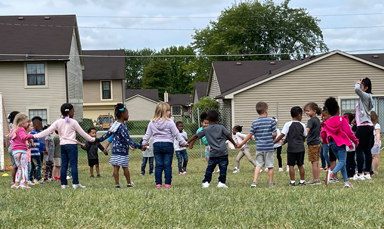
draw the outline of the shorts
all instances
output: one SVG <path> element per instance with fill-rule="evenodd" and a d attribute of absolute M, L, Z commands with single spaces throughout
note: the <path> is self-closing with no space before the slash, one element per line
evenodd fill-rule
<path fill-rule="evenodd" d="M 308 160 L 311 162 L 315 162 L 319 161 L 320 155 L 321 150 L 322 146 L 323 145 L 320 144 L 316 145 L 308 145 Z"/>
<path fill-rule="evenodd" d="M 59 167 L 61 167 L 61 158 L 53 158 L 53 160 L 54 166 Z"/>
<path fill-rule="evenodd" d="M 304 163 L 304 158 L 305 152 L 293 153 L 287 152 L 287 162 L 289 166 L 293 166 L 297 165 L 298 166 L 302 166 Z"/>
<path fill-rule="evenodd" d="M 12 165 L 12 166 L 14 169 L 18 168 L 13 155 L 12 152 L 12 146 L 9 146 L 8 151 L 9 155 Z"/>
<path fill-rule="evenodd" d="M 274 151 L 270 152 L 264 152 L 256 151 L 256 167 L 264 167 L 265 165 L 265 168 L 273 168 L 274 166 Z"/>
<path fill-rule="evenodd" d="M 336 161 L 336 157 L 333 152 L 330 146 L 329 149 L 329 158 L 330 162 L 332 162 Z"/>
<path fill-rule="evenodd" d="M 381 140 L 379 143 L 379 147 L 378 147 L 375 145 L 372 147 L 371 152 L 373 155 L 378 155 L 380 152 L 381 144 Z"/>
<path fill-rule="evenodd" d="M 98 165 L 99 163 L 99 159 L 88 159 L 88 165 L 91 167 L 95 166 L 93 165 Z"/>

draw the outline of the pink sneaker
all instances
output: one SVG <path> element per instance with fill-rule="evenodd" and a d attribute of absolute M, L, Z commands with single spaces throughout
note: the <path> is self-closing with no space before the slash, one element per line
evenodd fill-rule
<path fill-rule="evenodd" d="M 168 184 L 165 184 L 165 188 L 172 188 L 172 186 Z"/>
<path fill-rule="evenodd" d="M 158 184 L 157 183 L 156 188 L 162 188 L 162 184 Z"/>
<path fill-rule="evenodd" d="M 280 167 L 278 171 L 281 172 L 284 170 L 281 168 Z"/>
<path fill-rule="evenodd" d="M 266 169 L 263 171 L 268 172 L 268 168 L 264 168 Z"/>

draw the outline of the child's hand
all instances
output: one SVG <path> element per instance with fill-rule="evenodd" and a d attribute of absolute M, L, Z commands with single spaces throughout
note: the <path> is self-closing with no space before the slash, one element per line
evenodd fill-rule
<path fill-rule="evenodd" d="M 136 149 L 130 146 L 128 147 L 133 151 Z"/>
<path fill-rule="evenodd" d="M 284 145 L 283 141 L 281 140 L 280 139 L 280 144 L 283 145 Z"/>
<path fill-rule="evenodd" d="M 189 144 L 189 149 L 193 149 L 193 144 Z"/>
<path fill-rule="evenodd" d="M 148 146 L 144 145 L 143 144 L 142 151 L 144 151 L 148 148 L 146 147 Z"/>
<path fill-rule="evenodd" d="M 44 155 L 49 155 L 47 150 L 44 150 Z"/>
<path fill-rule="evenodd" d="M 108 155 L 108 152 L 107 151 L 103 152 L 105 151 L 102 152 L 106 155 Z"/>
<path fill-rule="evenodd" d="M 36 146 L 33 141 L 31 144 L 32 148 L 35 148 Z"/>

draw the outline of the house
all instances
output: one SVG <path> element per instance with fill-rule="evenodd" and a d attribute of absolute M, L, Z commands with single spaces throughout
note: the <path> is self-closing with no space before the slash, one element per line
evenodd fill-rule
<path fill-rule="evenodd" d="M 83 89 L 84 105 L 83 114 L 84 118 L 88 118 L 96 121 L 100 115 L 110 115 L 114 116 L 115 105 L 118 103 L 124 103 L 125 97 L 124 93 L 125 91 L 125 50 L 83 50 L 85 68 L 83 72 Z"/>
<path fill-rule="evenodd" d="M 0 48 L 1 52 L 0 59 L 0 91 L 3 95 L 6 112 L 9 113 L 16 110 L 26 114 L 30 117 L 38 115 L 42 117 L 44 123 L 52 123 L 61 115 L 60 108 L 62 104 L 68 102 L 73 104 L 75 109 L 75 119 L 81 120 L 83 115 L 83 89 L 82 72 L 84 65 L 76 17 L 75 15 L 43 15 L 38 16 L 0 16 Z"/>
<path fill-rule="evenodd" d="M 256 102 L 263 101 L 269 103 L 269 117 L 276 116 L 279 120 L 278 128 L 282 128 L 285 122 L 290 120 L 290 108 L 294 106 L 302 107 L 309 102 L 316 102 L 321 108 L 326 98 L 332 96 L 337 98 L 341 109 L 341 113 L 354 112 L 357 96 L 354 91 L 354 85 L 357 80 L 368 76 L 371 80 L 373 87 L 374 109 L 378 114 L 381 122 L 384 122 L 384 54 L 361 54 L 353 55 L 338 50 L 315 56 L 311 56 L 300 60 L 276 61 L 213 62 L 207 91 L 209 96 L 218 100 L 223 107 L 231 113 L 231 121 L 229 125 L 243 125 L 245 131 L 249 131 L 252 121 L 258 117 L 255 108 Z M 306 123 L 307 118 L 303 116 L 303 122 Z"/>
<path fill-rule="evenodd" d="M 159 102 L 158 89 L 125 89 L 125 104 L 129 111 L 129 120 L 132 121 L 150 120 L 153 118 L 156 107 Z"/>
<path fill-rule="evenodd" d="M 207 92 L 208 82 L 196 82 L 194 85 L 193 96 L 192 94 L 193 102 L 194 104 L 198 103 L 198 101 L 202 98 L 207 96 Z"/>
<path fill-rule="evenodd" d="M 175 117 L 188 116 L 190 115 L 192 108 L 192 104 L 191 95 L 189 94 L 168 94 L 166 91 L 164 94 L 164 102 L 168 103 L 171 107 L 171 115 Z"/>

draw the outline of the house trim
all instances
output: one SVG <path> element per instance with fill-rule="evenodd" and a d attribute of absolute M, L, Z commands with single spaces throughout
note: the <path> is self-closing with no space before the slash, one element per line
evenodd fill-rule
<path fill-rule="evenodd" d="M 44 69 L 45 85 L 28 85 L 28 83 L 27 64 L 31 64 L 32 63 L 26 63 L 26 62 L 23 64 L 24 68 L 24 89 L 36 89 L 49 88 L 49 80 L 48 71 L 47 62 L 34 62 L 33 64 L 44 64 Z"/>
<path fill-rule="evenodd" d="M 346 99 L 359 99 L 359 96 L 357 95 L 353 96 L 337 96 L 337 100 L 340 108 L 341 111 L 342 109 L 341 104 L 341 100 Z M 377 94 L 371 96 L 374 98 L 378 97 L 380 98 L 384 98 L 384 94 L 375 95 Z"/>
<path fill-rule="evenodd" d="M 100 80 L 100 100 L 103 101 L 113 101 L 113 84 L 112 80 Z M 104 82 L 110 82 L 110 90 L 111 98 L 109 99 L 105 99 L 101 98 L 103 97 L 103 92 L 102 83 Z"/>
<path fill-rule="evenodd" d="M 107 106 L 116 105 L 116 103 L 112 102 L 114 103 L 83 103 L 83 106 Z"/>
<path fill-rule="evenodd" d="M 27 106 L 26 109 L 26 114 L 29 116 L 29 111 L 32 110 L 47 110 L 47 123 L 51 123 L 50 118 L 50 111 L 49 106 Z M 31 119 L 32 118 L 34 117 L 29 117 Z"/>
<path fill-rule="evenodd" d="M 209 75 L 208 85 L 207 88 L 206 95 L 209 96 L 209 93 L 210 91 L 213 78 L 214 66 L 212 61 L 211 65 L 211 69 Z M 220 85 L 218 81 L 219 87 L 220 90 Z M 220 92 L 221 94 L 221 89 Z"/>
<path fill-rule="evenodd" d="M 139 94 L 137 94 L 135 95 L 130 97 L 126 99 L 125 100 L 126 103 L 127 101 L 133 99 L 137 97 L 139 97 L 143 99 L 147 100 L 154 103 L 158 104 L 160 102 L 157 102 L 153 100 L 143 96 Z"/>

